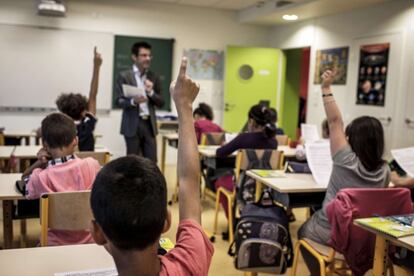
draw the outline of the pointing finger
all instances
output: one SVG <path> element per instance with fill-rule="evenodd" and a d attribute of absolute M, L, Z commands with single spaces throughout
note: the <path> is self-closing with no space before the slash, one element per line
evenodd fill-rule
<path fill-rule="evenodd" d="M 180 69 L 178 77 L 180 78 L 184 78 L 186 74 L 187 64 L 187 58 L 185 57 L 183 57 L 181 63 Z"/>

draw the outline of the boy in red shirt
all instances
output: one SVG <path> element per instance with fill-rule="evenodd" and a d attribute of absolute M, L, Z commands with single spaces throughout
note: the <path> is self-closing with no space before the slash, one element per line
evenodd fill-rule
<path fill-rule="evenodd" d="M 104 245 L 108 252 L 113 256 L 119 275 L 195 275 L 200 276 L 207 275 L 213 252 L 213 247 L 201 226 L 201 211 L 199 181 L 199 166 L 197 144 L 192 116 L 192 104 L 198 93 L 199 87 L 185 75 L 187 62 L 184 57 L 181 65 L 179 75 L 175 84 L 171 86 L 171 93 L 177 108 L 179 123 L 179 133 L 180 139 L 178 147 L 178 175 L 180 184 L 179 199 L 179 217 L 180 221 L 177 233 L 176 247 L 163 256 L 157 256 L 160 235 L 170 228 L 171 216 L 167 208 L 167 192 L 165 179 L 155 163 L 147 159 L 136 156 L 128 156 L 112 161 L 103 168 L 95 180 L 91 196 L 91 205 L 95 220 L 92 221 L 91 232 L 97 244 Z"/>

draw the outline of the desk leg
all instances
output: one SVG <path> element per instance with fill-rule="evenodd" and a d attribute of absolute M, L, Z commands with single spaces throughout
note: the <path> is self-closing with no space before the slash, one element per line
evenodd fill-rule
<path fill-rule="evenodd" d="M 374 261 L 373 270 L 373 275 L 376 276 L 385 276 L 386 274 L 387 265 L 388 257 L 388 241 L 384 238 L 379 235 L 376 236 L 375 249 Z"/>
<path fill-rule="evenodd" d="M 30 137 L 26 137 L 24 138 L 25 140 L 25 144 L 26 146 L 30 145 Z"/>
<path fill-rule="evenodd" d="M 255 199 L 255 202 L 257 202 L 261 199 L 260 198 L 262 191 L 262 183 L 258 181 L 256 181 Z"/>
<path fill-rule="evenodd" d="M 166 151 L 166 147 L 167 139 L 164 137 L 162 137 L 162 145 L 161 160 L 160 159 L 161 163 L 161 171 L 164 176 L 165 174 L 165 163 Z"/>
<path fill-rule="evenodd" d="M 3 200 L 3 225 L 4 249 L 8 249 L 12 248 L 13 240 L 13 230 L 12 211 L 13 201 L 11 200 Z"/>

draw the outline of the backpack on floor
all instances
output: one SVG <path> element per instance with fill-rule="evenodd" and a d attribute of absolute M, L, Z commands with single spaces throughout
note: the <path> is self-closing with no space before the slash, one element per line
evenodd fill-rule
<path fill-rule="evenodd" d="M 263 273 L 284 274 L 288 266 L 292 266 L 293 254 L 292 243 L 289 230 L 288 218 L 285 209 L 273 203 L 273 199 L 269 193 L 265 192 L 271 199 L 271 205 L 264 205 L 261 198 L 260 203 L 249 203 L 244 208 L 239 221 L 235 229 L 235 238 L 229 249 L 229 255 L 234 257 L 235 268 L 239 270 Z"/>
<path fill-rule="evenodd" d="M 264 150 L 262 157 L 259 159 L 254 149 L 245 149 L 248 161 L 248 165 L 246 169 L 240 173 L 240 179 L 236 187 L 236 201 L 240 212 L 246 204 L 254 202 L 255 198 L 256 185 L 256 181 L 252 178 L 247 175 L 246 171 L 250 169 L 271 169 L 270 161 L 272 154 L 272 150 Z"/>

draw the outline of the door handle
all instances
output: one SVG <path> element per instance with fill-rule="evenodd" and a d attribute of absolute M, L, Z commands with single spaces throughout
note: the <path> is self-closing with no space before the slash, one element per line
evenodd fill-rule
<path fill-rule="evenodd" d="M 392 119 L 391 117 L 380 117 L 378 118 L 381 122 L 390 123 L 391 123 Z"/>

